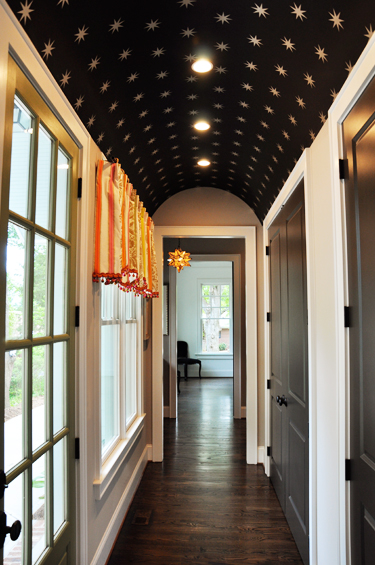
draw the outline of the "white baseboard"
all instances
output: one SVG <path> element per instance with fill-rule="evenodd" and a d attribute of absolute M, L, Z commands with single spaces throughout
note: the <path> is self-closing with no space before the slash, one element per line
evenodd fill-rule
<path fill-rule="evenodd" d="M 258 446 L 258 453 L 257 457 L 258 463 L 265 465 L 264 456 L 265 450 L 264 446 Z"/>
<path fill-rule="evenodd" d="M 241 406 L 241 419 L 246 419 L 246 406 Z"/>
<path fill-rule="evenodd" d="M 100 543 L 93 559 L 90 565 L 102 565 L 106 563 L 123 521 L 141 480 L 143 473 L 149 459 L 151 446 L 147 445 L 144 450 L 138 462 L 126 487 L 116 508 Z"/>
<path fill-rule="evenodd" d="M 164 406 L 164 418 L 169 418 L 170 416 L 170 407 L 168 406 Z"/>

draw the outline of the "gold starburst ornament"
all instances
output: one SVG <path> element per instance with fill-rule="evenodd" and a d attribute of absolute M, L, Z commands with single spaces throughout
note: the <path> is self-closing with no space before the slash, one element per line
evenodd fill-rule
<path fill-rule="evenodd" d="M 187 252 L 180 249 L 182 248 L 176 248 L 174 252 L 169 252 L 169 254 L 170 258 L 168 259 L 169 265 L 170 266 L 177 268 L 178 273 L 179 272 L 185 267 L 189 267 L 191 266 L 189 262 L 191 260 L 190 255 L 191 254 Z"/>

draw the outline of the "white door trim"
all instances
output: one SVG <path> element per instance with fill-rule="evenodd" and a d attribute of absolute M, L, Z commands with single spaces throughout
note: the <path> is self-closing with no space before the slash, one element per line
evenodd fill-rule
<path fill-rule="evenodd" d="M 257 464 L 257 344 L 257 306 L 256 277 L 257 273 L 256 256 L 256 226 L 215 226 L 211 227 L 187 226 L 155 226 L 155 246 L 157 261 L 158 273 L 163 274 L 163 238 L 195 237 L 210 238 L 245 238 L 245 270 L 246 302 L 245 306 L 246 320 L 246 377 L 247 424 L 246 458 L 248 464 Z M 153 461 L 163 461 L 163 364 L 162 301 L 155 298 L 152 302 L 153 309 L 152 324 L 152 349 L 153 353 L 152 376 L 152 427 Z M 162 289 L 162 279 L 158 286 Z"/>

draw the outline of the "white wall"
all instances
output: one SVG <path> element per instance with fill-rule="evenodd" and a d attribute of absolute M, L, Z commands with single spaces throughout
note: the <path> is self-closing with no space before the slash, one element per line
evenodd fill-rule
<path fill-rule="evenodd" d="M 204 281 L 213 280 L 227 281 L 232 283 L 232 263 L 228 262 L 197 262 L 191 261 L 191 268 L 185 268 L 177 275 L 177 339 L 182 340 L 187 342 L 189 346 L 189 356 L 194 358 L 201 359 L 202 363 L 201 377 L 233 377 L 233 354 L 229 355 L 220 354 L 220 359 L 217 354 L 214 359 L 208 355 L 201 355 L 199 310 L 200 300 L 200 284 L 204 284 Z M 188 376 L 198 376 L 198 365 L 192 365 L 188 367 Z M 183 368 L 180 366 L 181 376 L 183 376 Z"/>
<path fill-rule="evenodd" d="M 163 203 L 153 215 L 154 226 L 197 226 L 196 235 L 199 236 L 199 226 L 218 226 L 218 235 L 220 235 L 220 226 L 256 226 L 256 263 L 257 267 L 256 280 L 257 306 L 257 325 L 256 329 L 257 339 L 257 364 L 258 386 L 258 444 L 261 448 L 265 445 L 264 410 L 265 395 L 264 382 L 264 333 L 265 323 L 263 269 L 263 265 L 265 250 L 263 244 L 263 231 L 262 226 L 254 211 L 239 198 L 228 192 L 220 189 L 205 187 L 196 187 L 178 193 Z M 254 328 L 247 328 L 247 332 L 252 332 Z M 185 211 L 181 215 L 181 210 Z"/>
<path fill-rule="evenodd" d="M 117 533 L 151 452 L 148 442 L 151 437 L 150 413 L 146 415 L 145 425 L 128 456 L 119 468 L 113 482 L 100 501 L 95 500 L 93 482 L 97 478 L 97 432 L 99 419 L 98 402 L 98 376 L 99 364 L 95 333 L 98 326 L 98 311 L 94 309 L 98 301 L 98 294 L 91 280 L 93 250 L 95 166 L 100 153 L 63 93 L 4 0 L 0 0 L 0 179 L 2 174 L 4 134 L 4 124 L 8 55 L 10 47 L 23 64 L 42 96 L 52 104 L 81 147 L 79 169 L 83 182 L 83 195 L 78 204 L 78 231 L 76 303 L 81 307 L 81 324 L 76 333 L 76 436 L 80 437 L 81 457 L 76 463 L 77 489 L 77 564 L 82 565 L 105 563 Z M 145 405 L 151 410 L 150 375 L 145 375 Z M 146 350 L 148 368 L 150 369 L 149 354 Z"/>

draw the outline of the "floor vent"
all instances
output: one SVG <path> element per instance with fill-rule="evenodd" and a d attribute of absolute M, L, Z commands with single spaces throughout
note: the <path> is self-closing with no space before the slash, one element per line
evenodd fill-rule
<path fill-rule="evenodd" d="M 152 512 L 152 510 L 148 511 L 137 510 L 133 518 L 132 523 L 134 525 L 145 525 L 143 526 L 149 525 L 150 520 Z"/>

